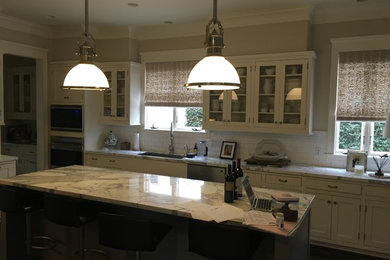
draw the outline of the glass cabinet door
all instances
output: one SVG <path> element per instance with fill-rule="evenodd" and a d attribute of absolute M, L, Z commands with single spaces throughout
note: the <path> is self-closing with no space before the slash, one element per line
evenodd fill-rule
<path fill-rule="evenodd" d="M 116 116 L 119 117 L 125 117 L 125 80 L 126 82 L 125 75 L 125 71 L 117 71 L 116 74 Z"/>
<path fill-rule="evenodd" d="M 224 91 L 216 90 L 210 90 L 209 99 L 209 122 L 223 122 L 224 120 L 223 114 L 224 108 L 224 95 L 225 95 Z"/>
<path fill-rule="evenodd" d="M 234 122 L 241 123 L 246 122 L 247 114 L 246 108 L 247 96 L 247 91 L 248 67 L 244 66 L 240 67 L 236 67 L 236 69 L 239 75 L 241 84 L 239 89 L 227 91 L 224 91 L 230 94 L 228 96 L 230 99 L 230 122 Z"/>
<path fill-rule="evenodd" d="M 111 96 L 112 90 L 112 73 L 110 72 L 104 72 L 105 75 L 108 80 L 110 88 L 105 90 L 104 89 L 103 100 L 103 115 L 104 117 L 108 117 L 111 116 L 112 106 Z"/>
<path fill-rule="evenodd" d="M 303 73 L 303 64 L 289 64 L 284 66 L 284 94 L 283 103 L 284 101 L 283 110 L 283 124 L 301 124 L 301 109 L 302 95 Z"/>
<path fill-rule="evenodd" d="M 267 124 L 276 122 L 275 115 L 276 110 L 275 106 L 276 96 L 276 79 L 277 81 L 276 74 L 276 65 L 263 65 L 265 66 L 260 65 L 257 70 L 259 74 L 257 78 L 258 80 L 258 88 L 257 92 L 258 96 L 257 101 L 258 99 L 257 110 L 257 123 Z"/>
<path fill-rule="evenodd" d="M 31 75 L 27 74 L 24 74 L 23 77 L 23 111 L 21 112 L 25 112 L 28 113 L 32 111 L 32 105 L 31 103 L 32 99 L 31 94 L 32 96 L 31 85 Z"/>

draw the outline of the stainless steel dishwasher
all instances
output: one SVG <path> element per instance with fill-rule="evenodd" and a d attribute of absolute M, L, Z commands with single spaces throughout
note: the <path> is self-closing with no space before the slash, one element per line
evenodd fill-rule
<path fill-rule="evenodd" d="M 192 179 L 208 181 L 217 182 L 224 182 L 226 169 L 225 167 L 207 166 L 203 165 L 191 164 L 187 164 L 187 178 Z"/>

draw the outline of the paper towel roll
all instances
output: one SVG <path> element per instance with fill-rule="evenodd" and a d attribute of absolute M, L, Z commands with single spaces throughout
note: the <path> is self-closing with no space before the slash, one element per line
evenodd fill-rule
<path fill-rule="evenodd" d="M 139 137 L 140 139 L 140 135 L 138 132 L 134 134 L 133 146 L 133 150 L 140 150 L 140 142 Z"/>

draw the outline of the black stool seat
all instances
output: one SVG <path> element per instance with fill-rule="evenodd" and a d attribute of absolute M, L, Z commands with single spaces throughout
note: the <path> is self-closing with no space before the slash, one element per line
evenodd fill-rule
<path fill-rule="evenodd" d="M 154 251 L 159 243 L 170 230 L 171 226 L 166 224 L 153 222 L 145 219 L 138 219 L 128 216 L 109 213 L 99 213 L 99 243 L 105 246 L 117 249 L 136 251 Z"/>
<path fill-rule="evenodd" d="M 20 213 L 25 213 L 35 211 L 43 208 L 43 199 L 41 195 L 36 192 L 15 188 L 16 187 L 1 186 L 0 191 L 0 210 L 5 212 Z"/>
<path fill-rule="evenodd" d="M 97 208 L 85 201 L 76 199 L 58 196 L 52 195 L 45 195 L 44 201 L 45 207 L 45 215 L 48 220 L 57 224 L 65 226 L 76 227 L 80 227 L 93 220 L 96 219 L 98 212 Z"/>
<path fill-rule="evenodd" d="M 215 259 L 232 260 L 239 260 L 250 259 L 261 241 L 261 237 L 255 232 L 243 227 L 202 221 L 190 219 L 189 222 L 188 238 L 189 242 L 189 251 L 190 251 L 203 256 Z"/>

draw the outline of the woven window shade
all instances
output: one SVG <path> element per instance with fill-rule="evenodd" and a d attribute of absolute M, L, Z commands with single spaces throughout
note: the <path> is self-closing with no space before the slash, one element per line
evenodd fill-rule
<path fill-rule="evenodd" d="M 203 100 L 203 91 L 188 90 L 183 86 L 187 81 L 189 74 L 196 63 L 196 61 L 181 61 L 177 62 L 168 62 L 146 63 L 145 82 L 145 106 L 158 106 L 195 107 L 202 106 Z"/>
<path fill-rule="evenodd" d="M 376 51 L 365 51 L 343 52 L 339 55 L 338 87 L 337 110 L 337 120 L 377 121 L 385 120 L 387 114 L 390 110 L 390 50 L 380 50 Z"/>

